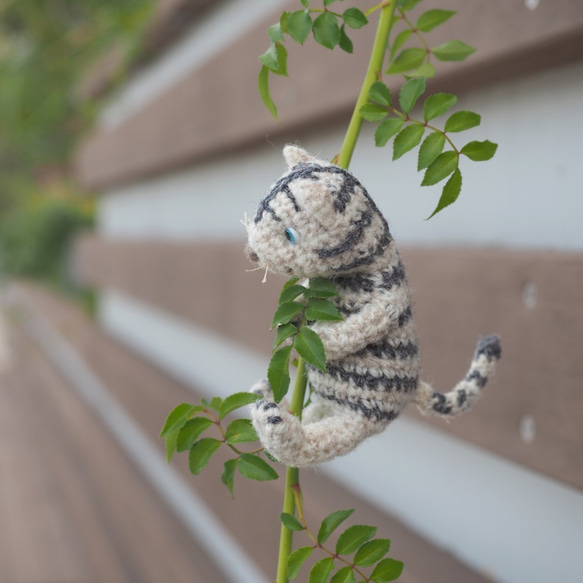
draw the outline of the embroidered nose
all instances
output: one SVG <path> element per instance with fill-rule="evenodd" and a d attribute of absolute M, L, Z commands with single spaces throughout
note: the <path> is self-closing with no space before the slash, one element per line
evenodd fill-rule
<path fill-rule="evenodd" d="M 260 260 L 258 256 L 253 250 L 250 246 L 246 246 L 245 252 L 250 261 L 256 263 Z"/>

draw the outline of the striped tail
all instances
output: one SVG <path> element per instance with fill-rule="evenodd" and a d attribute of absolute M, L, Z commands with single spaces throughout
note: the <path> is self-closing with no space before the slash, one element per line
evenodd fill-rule
<path fill-rule="evenodd" d="M 465 378 L 451 391 L 444 394 L 435 392 L 429 384 L 421 381 L 414 401 L 422 414 L 429 415 L 455 416 L 468 411 L 478 399 L 481 393 L 481 389 L 485 386 L 489 378 L 494 372 L 497 363 L 501 356 L 501 345 L 499 337 L 494 334 L 483 338 L 479 341 L 469 370 Z"/>

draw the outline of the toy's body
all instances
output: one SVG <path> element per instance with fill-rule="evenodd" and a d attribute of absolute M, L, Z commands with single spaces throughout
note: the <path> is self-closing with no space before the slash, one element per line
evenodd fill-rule
<path fill-rule="evenodd" d="M 456 415 L 470 409 L 501 356 L 498 337 L 489 337 L 480 341 L 467 376 L 448 394 L 439 394 L 420 379 L 420 358 L 405 271 L 386 221 L 362 185 L 349 173 L 324 161 L 316 159 L 297 147 L 287 146 L 283 152 L 290 169 L 272 188 L 260 204 L 254 223 L 249 227 L 249 256 L 270 270 L 292 277 L 323 277 L 331 279 L 340 294 L 332 300 L 345 319 L 339 322 L 315 322 L 309 325 L 322 338 L 327 358 L 327 373 L 308 366 L 308 376 L 313 402 L 304 410 L 302 422 L 273 402 L 266 382 L 254 388 L 267 397 L 252 408 L 253 423 L 264 446 L 276 458 L 287 465 L 300 467 L 313 465 L 347 453 L 367 437 L 382 431 L 412 400 L 424 414 Z"/>

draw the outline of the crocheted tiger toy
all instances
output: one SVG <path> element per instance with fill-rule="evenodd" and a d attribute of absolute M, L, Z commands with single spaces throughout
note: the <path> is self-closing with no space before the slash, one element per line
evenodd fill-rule
<path fill-rule="evenodd" d="M 303 412 L 302 421 L 288 412 L 286 403 L 275 404 L 267 381 L 261 381 L 251 389 L 265 397 L 251 406 L 252 422 L 264 447 L 280 462 L 295 467 L 310 466 L 350 452 L 367 437 L 380 432 L 401 413 L 409 402 L 414 402 L 422 413 L 449 417 L 468 411 L 478 398 L 501 355 L 500 340 L 494 335 L 479 340 L 468 374 L 450 393 L 440 394 L 420 378 L 420 357 L 405 270 L 386 221 L 365 189 L 352 174 L 327 162 L 313 157 L 299 147 L 287 145 L 283 153 L 289 169 L 271 188 L 260 203 L 254 221 L 248 227 L 248 256 L 261 266 L 289 277 L 309 278 L 318 277 L 330 278 L 339 293 L 332 301 L 344 317 L 344 321 L 319 321 L 308 324 L 322 338 L 327 358 L 326 373 L 308 365 L 308 381 L 312 391 L 311 403 Z"/>

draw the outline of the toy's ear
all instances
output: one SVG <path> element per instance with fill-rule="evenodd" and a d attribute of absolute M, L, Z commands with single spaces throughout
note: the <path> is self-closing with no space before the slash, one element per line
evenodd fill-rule
<path fill-rule="evenodd" d="M 303 162 L 306 163 L 310 161 L 314 160 L 314 156 L 313 156 L 306 151 L 295 145 L 289 144 L 284 147 L 283 151 L 283 155 L 289 169 L 291 169 L 298 164 Z"/>

